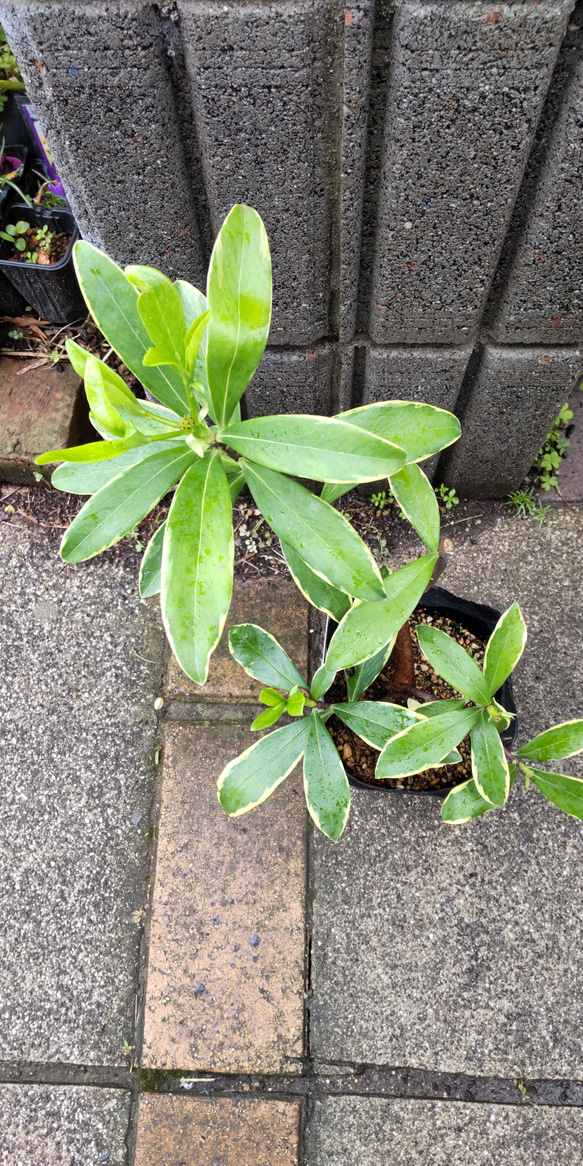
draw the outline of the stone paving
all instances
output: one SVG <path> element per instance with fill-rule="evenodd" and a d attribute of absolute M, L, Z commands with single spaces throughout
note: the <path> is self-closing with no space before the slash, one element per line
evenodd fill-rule
<path fill-rule="evenodd" d="M 218 807 L 215 779 L 226 760 L 245 746 L 258 692 L 221 646 L 202 694 L 171 665 L 163 678 L 166 655 L 156 600 L 140 602 L 132 573 L 111 555 L 81 567 L 63 567 L 54 541 L 7 523 L 1 526 L 3 772 L 0 1003 L 0 1166 L 314 1166 L 500 1166 L 576 1166 L 583 1162 L 582 825 L 545 803 L 536 790 L 514 792 L 508 810 L 453 829 L 440 825 L 436 799 L 354 790 L 352 815 L 342 841 L 334 846 L 310 828 L 297 773 L 252 815 L 231 822 Z M 450 590 L 503 607 L 516 597 L 523 607 L 531 633 L 515 682 L 522 736 L 581 711 L 581 603 L 583 510 L 559 507 L 541 525 L 507 516 L 475 526 L 456 552 L 446 580 Z M 291 583 L 258 581 L 237 587 L 231 620 L 260 622 L 277 635 L 302 670 L 318 626 Z M 165 693 L 160 725 L 153 702 Z"/>

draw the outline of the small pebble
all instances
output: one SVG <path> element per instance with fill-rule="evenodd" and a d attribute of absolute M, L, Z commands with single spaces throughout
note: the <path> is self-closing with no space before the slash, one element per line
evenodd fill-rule
<path fill-rule="evenodd" d="M 198 994 L 202 994 L 205 990 L 205 985 L 202 983 L 198 983 L 195 988 L 195 992 Z"/>
<path fill-rule="evenodd" d="M 260 937 L 258 936 L 253 936 L 250 941 L 250 945 L 253 947 L 258 947 L 260 944 Z"/>
<path fill-rule="evenodd" d="M 158 697 L 154 702 L 154 709 L 158 711 L 159 710 L 163 707 L 164 701 L 162 697 Z"/>

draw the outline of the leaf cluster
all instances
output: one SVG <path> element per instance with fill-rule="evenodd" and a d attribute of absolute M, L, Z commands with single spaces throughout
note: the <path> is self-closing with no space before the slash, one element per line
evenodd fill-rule
<path fill-rule="evenodd" d="M 72 564 L 95 556 L 135 528 L 166 493 L 175 490 L 167 519 L 152 537 L 142 560 L 140 588 L 143 597 L 160 593 L 162 614 L 168 638 L 180 665 L 197 684 L 205 683 L 212 653 L 222 633 L 231 600 L 234 551 L 232 505 L 245 482 L 260 513 L 280 539 L 292 575 L 311 603 L 341 619 L 355 603 L 386 602 L 383 578 L 368 548 L 332 502 L 357 483 L 387 478 L 401 506 L 436 557 L 439 540 L 439 512 L 434 494 L 418 463 L 457 440 L 460 430 L 458 419 L 444 410 L 412 402 L 390 401 L 357 408 L 334 417 L 287 415 L 241 420 L 240 399 L 264 352 L 271 318 L 271 267 L 268 242 L 262 221 L 252 208 L 238 205 L 231 210 L 218 235 L 211 258 L 205 295 L 181 279 L 174 282 L 152 267 L 133 265 L 123 271 L 88 242 L 76 243 L 74 255 L 80 286 L 92 315 L 111 347 L 156 400 L 137 400 L 116 372 L 69 340 L 67 347 L 74 368 L 84 377 L 91 419 L 103 440 L 64 451 L 47 451 L 38 463 L 63 462 L 51 478 L 57 488 L 91 495 L 64 536 L 60 555 Z M 323 484 L 320 497 L 305 488 L 294 477 L 310 478 Z M 419 587 L 427 574 L 427 563 L 418 577 Z"/>

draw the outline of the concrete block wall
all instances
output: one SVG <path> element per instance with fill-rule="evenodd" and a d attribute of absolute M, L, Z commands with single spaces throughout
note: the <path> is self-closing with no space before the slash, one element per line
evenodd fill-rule
<path fill-rule="evenodd" d="M 384 397 L 419 398 L 457 411 L 463 422 L 463 438 L 433 471 L 469 496 L 501 495 L 521 482 L 564 399 L 583 372 L 583 217 L 579 212 L 583 165 L 583 3 L 561 0 L 385 0 L 172 0 L 0 0 L 0 17 L 22 70 L 85 237 L 102 246 L 119 262 L 148 262 L 203 286 L 212 242 L 223 216 L 236 200 L 253 204 L 265 218 L 273 253 L 274 313 L 268 351 L 245 396 L 249 415 L 280 411 L 331 412 Z"/>

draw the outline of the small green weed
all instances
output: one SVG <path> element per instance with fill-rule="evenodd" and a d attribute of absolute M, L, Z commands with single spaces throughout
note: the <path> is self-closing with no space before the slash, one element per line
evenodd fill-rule
<path fill-rule="evenodd" d="M 384 490 L 376 494 L 373 493 L 371 496 L 372 503 L 375 508 L 382 511 L 386 503 L 387 500 L 386 493 Z"/>
<path fill-rule="evenodd" d="M 17 329 L 11 329 L 8 334 L 11 339 L 17 340 L 23 338 L 23 332 Z"/>
<path fill-rule="evenodd" d="M 448 510 L 454 506 L 459 504 L 459 499 L 454 488 L 447 488 L 443 482 L 440 486 L 435 488 L 435 493 L 438 499 L 445 507 Z"/>
<path fill-rule="evenodd" d="M 565 454 L 567 448 L 570 443 L 564 432 L 568 422 L 572 419 L 573 414 L 569 407 L 568 403 L 565 403 L 558 416 L 551 431 L 542 447 L 534 464 L 536 470 L 538 474 L 541 488 L 547 491 L 552 487 L 557 487 L 555 472 Z"/>
<path fill-rule="evenodd" d="M 547 506 L 542 506 L 535 496 L 534 487 L 527 490 L 520 490 L 509 494 L 505 504 L 514 506 L 518 517 L 524 518 L 531 517 L 536 519 L 542 524 L 550 508 Z"/>

